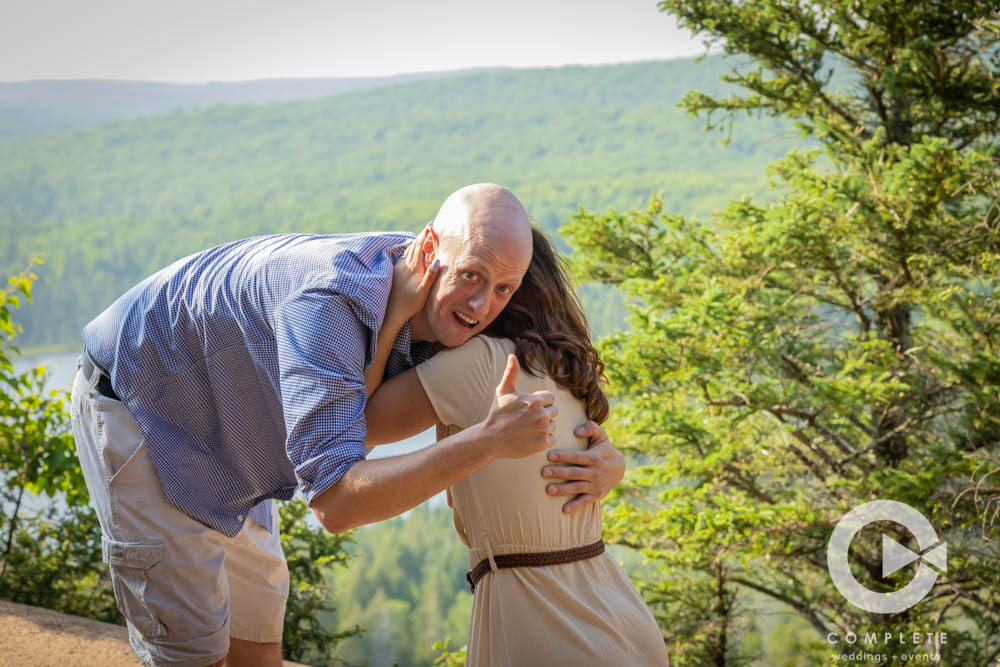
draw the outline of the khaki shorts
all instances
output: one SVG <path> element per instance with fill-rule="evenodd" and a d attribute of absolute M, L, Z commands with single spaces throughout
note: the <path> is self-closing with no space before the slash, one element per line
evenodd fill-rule
<path fill-rule="evenodd" d="M 201 523 L 166 502 L 157 472 L 148 454 L 139 426 L 122 403 L 99 394 L 95 389 L 97 374 L 89 381 L 78 370 L 72 393 L 72 426 L 85 479 L 102 528 L 102 555 L 109 565 L 116 601 L 127 621 L 131 645 L 142 662 L 152 665 L 188 665 L 199 667 L 221 660 L 228 652 L 230 637 L 257 642 L 280 642 L 289 583 L 288 571 L 279 540 L 277 512 L 274 508 L 274 533 L 248 520 L 238 535 L 231 539 Z"/>

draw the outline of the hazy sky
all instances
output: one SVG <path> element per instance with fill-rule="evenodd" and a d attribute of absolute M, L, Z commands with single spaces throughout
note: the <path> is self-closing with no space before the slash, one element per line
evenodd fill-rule
<path fill-rule="evenodd" d="M 698 55 L 704 51 L 699 40 L 678 29 L 673 18 L 658 11 L 654 0 L 114 0 L 0 0 L 0 81 L 48 78 L 100 78 L 178 81 L 237 80 L 277 77 L 363 76 L 487 66 L 517 67 L 609 63 Z"/>

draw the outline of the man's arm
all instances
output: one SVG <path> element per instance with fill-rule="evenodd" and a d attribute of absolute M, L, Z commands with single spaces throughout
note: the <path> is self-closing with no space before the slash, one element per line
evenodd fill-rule
<path fill-rule="evenodd" d="M 477 428 L 473 427 L 421 450 L 400 456 L 360 461 L 351 467 L 337 483 L 316 497 L 312 505 L 313 511 L 326 530 L 332 533 L 342 533 L 355 527 L 380 521 L 396 516 L 412 508 L 498 458 L 497 452 L 487 438 Z"/>
<path fill-rule="evenodd" d="M 396 442 L 420 433 L 439 423 L 439 419 L 429 398 L 418 378 L 416 368 L 411 368 L 380 384 L 374 393 L 369 395 L 365 408 L 366 428 L 366 448 L 370 450 L 377 445 Z"/>
<path fill-rule="evenodd" d="M 393 517 L 413 507 L 498 458 L 520 458 L 549 447 L 554 443 L 554 420 L 557 412 L 551 392 L 519 393 L 514 390 L 519 368 L 515 357 L 511 355 L 501 383 L 497 388 L 498 404 L 484 421 L 422 450 L 397 457 L 358 461 L 336 483 L 313 499 L 311 507 L 325 529 L 334 533 Z"/>

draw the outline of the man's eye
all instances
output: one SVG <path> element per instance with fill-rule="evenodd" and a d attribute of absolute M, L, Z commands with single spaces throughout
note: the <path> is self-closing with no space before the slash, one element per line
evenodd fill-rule
<path fill-rule="evenodd" d="M 477 277 L 477 274 L 473 272 L 469 272 L 467 271 L 462 274 L 464 279 L 473 280 Z"/>
<path fill-rule="evenodd" d="M 507 294 L 511 292 L 512 291 L 510 287 L 508 286 L 499 286 L 498 289 L 502 294 Z"/>

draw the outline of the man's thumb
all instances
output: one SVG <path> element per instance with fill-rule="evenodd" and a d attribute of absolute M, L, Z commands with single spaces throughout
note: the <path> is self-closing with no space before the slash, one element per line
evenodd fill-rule
<path fill-rule="evenodd" d="M 519 366 L 516 355 L 509 355 L 507 365 L 502 379 L 496 390 L 498 396 L 512 393 L 516 393 L 516 383 L 519 372 Z"/>

